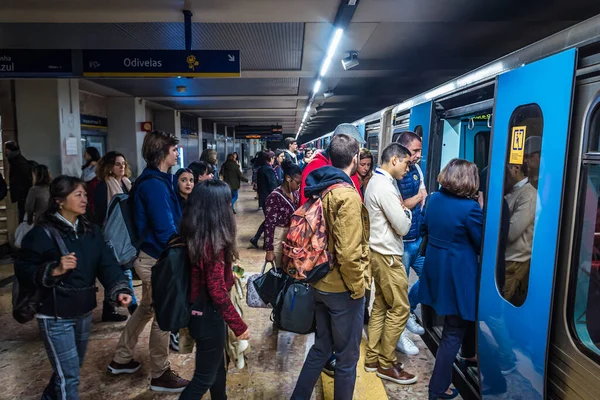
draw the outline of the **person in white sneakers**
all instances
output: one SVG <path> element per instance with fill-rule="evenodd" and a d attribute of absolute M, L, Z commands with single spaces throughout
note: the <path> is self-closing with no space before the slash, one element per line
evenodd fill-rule
<path fill-rule="evenodd" d="M 403 238 L 404 247 L 403 262 L 408 278 L 411 266 L 420 278 L 425 258 L 419 254 L 421 239 L 419 233 L 422 217 L 422 209 L 427 195 L 422 172 L 418 164 L 422 151 L 422 145 L 420 137 L 412 131 L 402 132 L 396 142 L 408 149 L 411 153 L 408 172 L 402 179 L 396 180 L 403 203 L 412 213 L 412 224 L 410 230 Z M 408 321 L 397 345 L 398 350 L 408 355 L 419 355 L 419 349 L 410 338 L 406 330 L 419 336 L 425 333 L 424 329 L 417 321 L 414 312 L 419 302 L 417 296 L 419 285 L 418 281 L 409 289 L 410 315 Z"/>
<path fill-rule="evenodd" d="M 402 260 L 404 249 L 402 237 L 408 233 L 411 227 L 411 211 L 402 204 L 396 183 L 396 179 L 402 179 L 407 172 L 411 152 L 397 143 L 392 143 L 382 151 L 382 166 L 376 169 L 365 192 L 365 205 L 369 213 L 370 231 L 371 268 L 375 287 L 375 298 L 368 329 L 368 338 L 365 362 L 365 371 L 376 372 L 378 377 L 399 384 L 411 384 L 417 381 L 417 376 L 404 370 L 402 364 L 397 363 L 395 348 L 400 336 L 409 318 L 410 308 L 408 297 L 408 280 Z"/>

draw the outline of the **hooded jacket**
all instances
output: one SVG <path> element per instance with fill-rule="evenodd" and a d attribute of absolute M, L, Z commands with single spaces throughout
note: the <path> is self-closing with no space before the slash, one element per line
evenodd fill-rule
<path fill-rule="evenodd" d="M 309 174 L 315 170 L 325 166 L 332 166 L 331 162 L 328 156 L 324 150 L 315 156 L 311 162 L 304 167 L 302 174 L 302 179 L 300 189 L 300 207 L 307 202 L 310 196 L 309 197 L 305 196 L 305 188 L 307 185 L 306 181 Z M 359 193 L 362 201 L 362 194 L 360 191 L 360 182 L 357 174 L 355 174 L 351 177 L 352 183 Z"/>
<path fill-rule="evenodd" d="M 182 214 L 181 206 L 175 189 L 173 175 L 166 173 L 154 168 L 146 167 L 138 179 L 143 180 L 133 192 L 134 208 L 134 220 L 141 243 L 140 250 L 152 257 L 157 259 L 165 249 L 171 237 L 177 233 Z"/>
<path fill-rule="evenodd" d="M 359 192 L 353 187 L 344 186 L 332 190 L 322 199 L 324 216 L 328 235 L 328 250 L 331 255 L 332 269 L 324 278 L 313 284 L 314 288 L 323 292 L 334 293 L 350 292 L 353 299 L 363 298 L 366 288 L 366 274 L 368 274 L 369 256 L 369 246 L 368 242 L 370 230 L 368 213 L 362 202 Z M 330 166 L 324 166 L 313 171 L 307 176 L 305 192 L 307 196 L 319 195 L 330 186 L 343 182 L 353 186 L 353 180 L 341 170 Z"/>
<path fill-rule="evenodd" d="M 12 203 L 15 203 L 21 200 L 25 200 L 33 183 L 32 170 L 32 164 L 22 155 L 20 151 L 13 151 L 7 156 L 9 165 L 9 183 L 10 195 Z"/>

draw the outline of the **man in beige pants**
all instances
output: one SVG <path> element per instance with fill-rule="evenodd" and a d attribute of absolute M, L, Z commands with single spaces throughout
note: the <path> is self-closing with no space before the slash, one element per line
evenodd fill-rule
<path fill-rule="evenodd" d="M 114 358 L 108 367 L 108 372 L 114 375 L 137 372 L 142 365 L 133 359 L 133 352 L 141 333 L 149 321 L 153 319 L 151 272 L 156 260 L 167 245 L 172 236 L 176 234 L 182 212 L 173 184 L 173 176 L 167 171 L 177 164 L 178 151 L 177 147 L 178 141 L 176 137 L 170 134 L 155 131 L 147 134 L 143 142 L 142 152 L 147 165 L 132 189 L 133 209 L 134 221 L 141 240 L 140 253 L 134 264 L 136 272 L 142 281 L 142 298 L 140 304 L 127 323 L 118 344 Z M 179 377 L 170 367 L 168 356 L 169 339 L 170 333 L 160 330 L 155 318 L 152 322 L 149 344 L 151 381 L 150 386 L 153 391 L 172 393 L 182 392 L 189 382 Z"/>
<path fill-rule="evenodd" d="M 409 150 L 397 143 L 392 143 L 382 151 L 382 166 L 376 169 L 370 181 L 365 194 L 365 205 L 368 211 L 370 220 L 370 242 L 372 275 L 375 283 L 375 299 L 369 325 L 365 368 L 366 372 L 376 372 L 379 377 L 399 384 L 411 384 L 417 381 L 417 377 L 404 370 L 402 364 L 398 364 L 395 352 L 396 344 L 405 327 L 410 311 L 408 296 L 408 283 L 405 266 L 402 264 L 403 248 L 402 236 L 409 232 L 411 225 L 411 213 L 401 202 L 396 182 L 406 174 L 411 154 Z"/>

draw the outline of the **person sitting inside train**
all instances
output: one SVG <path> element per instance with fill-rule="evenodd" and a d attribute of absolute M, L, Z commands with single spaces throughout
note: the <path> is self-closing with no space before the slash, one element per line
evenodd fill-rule
<path fill-rule="evenodd" d="M 505 199 L 508 205 L 510 216 L 510 225 L 505 256 L 505 265 L 506 271 L 504 297 L 514 305 L 519 306 L 523 304 L 527 295 L 532 247 L 537 192 L 530 182 L 527 175 L 527 164 L 508 164 L 505 176 Z"/>

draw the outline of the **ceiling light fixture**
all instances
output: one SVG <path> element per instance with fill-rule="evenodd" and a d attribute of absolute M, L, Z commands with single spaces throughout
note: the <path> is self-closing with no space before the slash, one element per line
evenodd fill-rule
<path fill-rule="evenodd" d="M 315 96 L 319 91 L 322 83 L 320 79 L 316 81 L 313 90 L 313 96 Z"/>
<path fill-rule="evenodd" d="M 326 90 L 323 94 L 324 98 L 326 99 L 333 96 L 334 94 L 334 92 L 330 89 Z"/>
<path fill-rule="evenodd" d="M 177 86 L 176 89 L 178 93 L 185 93 L 187 91 L 187 87 L 185 86 Z"/>
<path fill-rule="evenodd" d="M 355 67 L 359 65 L 358 54 L 357 52 L 353 51 L 348 53 L 350 54 L 349 55 L 341 60 L 342 65 L 345 71 Z"/>
<path fill-rule="evenodd" d="M 322 65 L 320 72 L 320 77 L 324 77 L 331 63 L 333 56 L 335 53 L 342 37 L 344 30 L 338 27 L 335 32 L 326 54 L 326 57 Z"/>

